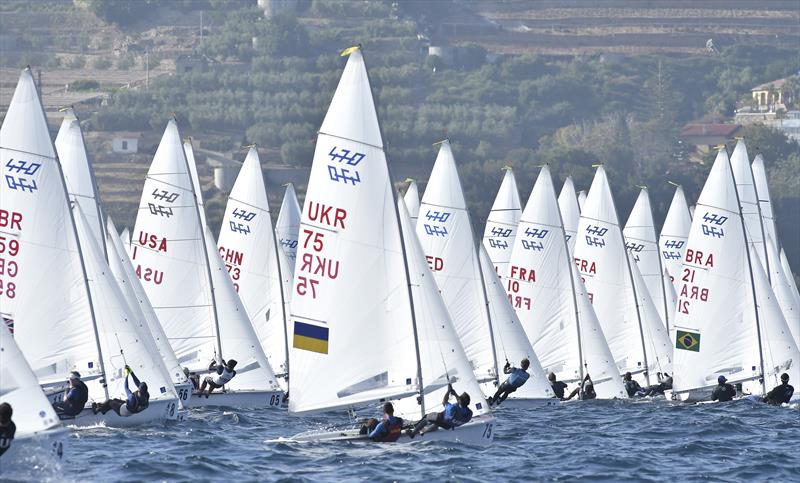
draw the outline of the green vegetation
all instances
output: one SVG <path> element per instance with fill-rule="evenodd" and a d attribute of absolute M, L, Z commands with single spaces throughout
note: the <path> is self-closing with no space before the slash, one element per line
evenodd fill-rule
<path fill-rule="evenodd" d="M 69 90 L 85 91 L 96 90 L 100 88 L 100 86 L 98 82 L 94 80 L 79 79 L 74 81 L 69 84 Z"/>
<path fill-rule="evenodd" d="M 211 23 L 220 27 L 203 40 L 202 53 L 218 61 L 204 70 L 159 78 L 145 91 L 124 91 L 115 95 L 111 106 L 100 111 L 92 122 L 100 130 L 162 130 L 166 112 L 176 112 L 183 130 L 214 149 L 235 149 L 245 140 L 276 150 L 284 163 L 307 165 L 311 162 L 315 137 L 344 64 L 337 51 L 355 43 L 362 42 L 393 172 L 428 173 L 436 152 L 430 144 L 448 135 L 453 143 L 467 197 L 474 211 L 476 222 L 485 218 L 502 176 L 499 168 L 508 163 L 516 168 L 523 196 L 527 197 L 540 164 L 549 162 L 559 178 L 571 174 L 580 188 L 587 188 L 592 179 L 591 163 L 604 162 L 611 176 L 621 216 L 624 220 L 641 184 L 649 185 L 658 219 L 662 220 L 674 190 L 666 180 L 683 184 L 691 200 L 698 195 L 708 168 L 675 158 L 677 133 L 685 122 L 706 116 L 731 117 L 735 105 L 754 85 L 789 75 L 800 68 L 796 52 L 761 46 L 730 46 L 717 55 L 592 55 L 570 56 L 518 55 L 492 57 L 479 45 L 458 45 L 451 60 L 427 54 L 427 43 L 417 35 L 432 30 L 425 19 L 435 18 L 448 2 L 298 2 L 293 10 L 266 19 L 253 2 L 213 0 L 183 3 L 185 9 L 224 5 L 207 13 Z M 747 131 L 748 145 L 761 147 L 771 177 L 784 243 L 800 242 L 781 210 L 798 208 L 800 165 L 796 146 L 781 135 L 758 129 Z M 90 0 L 100 14 L 114 0 Z"/>

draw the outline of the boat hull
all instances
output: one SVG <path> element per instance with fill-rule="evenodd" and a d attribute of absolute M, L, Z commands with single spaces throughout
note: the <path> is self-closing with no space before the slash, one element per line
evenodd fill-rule
<path fill-rule="evenodd" d="M 284 393 L 280 391 L 214 391 L 208 397 L 200 396 L 196 393 L 194 393 L 188 403 L 188 407 L 221 407 L 244 408 L 263 408 L 265 407 L 278 408 L 282 407 Z"/>
<path fill-rule="evenodd" d="M 73 417 L 62 417 L 61 421 L 65 426 L 85 427 L 103 425 L 110 427 L 129 427 L 171 420 L 182 420 L 179 404 L 176 399 L 162 399 L 160 400 L 151 400 L 147 409 L 141 412 L 125 417 L 117 415 L 115 411 L 111 410 L 104 414 L 100 413 L 94 414 L 90 405 L 79 414 Z"/>
<path fill-rule="evenodd" d="M 523 409 L 530 408 L 553 407 L 561 406 L 561 401 L 555 398 L 514 398 L 510 397 L 498 405 L 494 405 L 493 409 L 497 410 L 502 408 L 509 409 Z"/>
<path fill-rule="evenodd" d="M 404 431 L 396 443 L 408 443 L 426 441 L 448 441 L 464 443 L 472 445 L 486 446 L 491 444 L 494 438 L 495 418 L 489 414 L 475 418 L 469 422 L 452 430 L 438 429 L 421 434 L 413 438 L 409 437 Z M 312 431 L 298 434 L 288 439 L 288 441 L 301 442 L 364 442 L 374 444 L 364 435 L 360 435 L 360 427 L 351 427 L 343 429 Z"/>
<path fill-rule="evenodd" d="M 34 467 L 47 467 L 51 465 L 57 465 L 58 461 L 62 459 L 69 432 L 67 428 L 60 426 L 47 431 L 15 438 L 6 452 L 0 458 L 0 472 L 1 480 L 30 479 L 30 469 Z M 19 477 L 14 476 L 19 472 Z"/>

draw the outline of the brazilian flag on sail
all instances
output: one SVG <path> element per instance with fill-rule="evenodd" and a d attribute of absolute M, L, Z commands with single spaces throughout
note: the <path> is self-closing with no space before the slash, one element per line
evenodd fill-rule
<path fill-rule="evenodd" d="M 679 349 L 697 352 L 701 351 L 700 350 L 700 334 L 693 332 L 678 330 L 676 330 L 676 348 Z"/>

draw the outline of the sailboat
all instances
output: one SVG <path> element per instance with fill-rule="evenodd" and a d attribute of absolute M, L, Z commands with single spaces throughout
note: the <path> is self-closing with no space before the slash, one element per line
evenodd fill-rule
<path fill-rule="evenodd" d="M 411 220 L 412 226 L 416 226 L 416 224 L 418 217 L 420 205 L 420 200 L 418 188 L 416 181 L 408 177 L 407 181 L 409 184 L 404 196 L 404 201 L 409 212 Z"/>
<path fill-rule="evenodd" d="M 796 364 L 800 355 L 769 285 L 756 250 L 747 240 L 748 231 L 743 218 L 732 166 L 723 147 L 719 152 L 697 203 L 680 274 L 682 283 L 675 320 L 676 331 L 675 370 L 672 398 L 687 401 L 709 400 L 718 376 L 724 375 L 731 384 L 741 385 L 742 392 L 763 395 L 768 388 L 777 384 L 781 373 L 788 372 L 795 381 L 800 377 L 800 367 Z"/>
<path fill-rule="evenodd" d="M 649 295 L 638 267 L 630 254 L 626 249 L 609 183 L 603 166 L 598 166 L 592 185 L 581 213 L 574 256 L 576 265 L 579 270 L 621 375 L 630 372 L 640 383 L 655 384 L 657 373 L 671 373 L 671 347 L 668 334 Z"/>
<path fill-rule="evenodd" d="M 783 248 L 781 248 L 780 253 L 780 263 L 782 268 L 788 284 L 796 302 L 795 306 L 800 308 L 800 293 L 796 284 L 792 270 L 787 257 Z"/>
<path fill-rule="evenodd" d="M 451 323 L 412 231 L 404 202 L 396 206 L 376 112 L 362 54 L 357 47 L 343 52 L 350 55 L 318 136 L 304 207 L 291 307 L 290 390 L 289 412 L 299 414 L 361 406 L 384 400 L 396 401 L 395 414 L 405 419 L 420 418 L 440 402 L 449 382 L 472 395 L 474 419 L 452 431 L 438 430 L 414 440 L 442 439 L 489 443 L 493 438 L 494 421 L 452 328 Z M 356 427 L 308 432 L 294 436 L 292 440 L 363 440 Z M 411 441 L 404 434 L 399 441 Z"/>
<path fill-rule="evenodd" d="M 545 165 L 541 170 L 521 218 L 510 261 L 508 293 L 525 331 L 545 371 L 556 375 L 558 380 L 567 383 L 580 383 L 587 372 L 591 376 L 598 399 L 625 398 L 616 365 L 570 254 L 565 231 L 549 168 Z M 577 201 L 573 188 L 569 187 L 568 194 L 577 209 Z"/>
<path fill-rule="evenodd" d="M 291 289 L 290 269 L 285 253 L 279 246 L 273 229 L 267 194 L 257 149 L 251 146 L 229 197 L 218 239 L 218 250 L 224 260 L 233 284 L 241 299 L 271 367 L 279 372 L 276 376 L 284 390 L 288 389 L 288 344 L 286 336 L 286 320 L 289 313 L 287 295 Z"/>
<path fill-rule="evenodd" d="M 202 378 L 208 373 L 210 362 L 219 364 L 230 359 L 238 361 L 236 376 L 223 388 L 206 397 L 191 397 L 189 406 L 277 407 L 281 405 L 282 394 L 252 326 L 205 221 L 195 190 L 198 183 L 191 174 L 193 169 L 182 144 L 175 119 L 171 119 L 168 123 L 145 180 L 131 247 L 131 259 L 136 268 L 136 272 L 181 365 Z"/>
<path fill-rule="evenodd" d="M 184 404 L 190 395 L 190 383 L 181 370 L 156 320 L 146 317 L 139 305 L 149 304 L 143 296 L 138 280 L 134 281 L 125 273 L 122 265 L 126 263 L 130 266 L 130 262 L 122 246 L 112 247 L 102 219 L 103 211 L 93 169 L 86 152 L 82 131 L 77 117 L 72 109 L 68 108 L 56 138 L 55 145 L 63 171 L 70 198 L 79 205 L 86 218 L 89 230 L 102 250 L 103 257 L 107 259 L 110 268 L 128 304 L 131 313 L 137 321 L 147 320 L 149 331 L 143 331 L 143 335 L 151 346 L 157 346 L 165 364 L 169 364 L 169 368 L 165 368 L 170 375 L 180 400 Z M 138 297 L 135 291 L 134 283 L 140 290 Z M 113 237 L 118 237 L 114 228 Z"/>
<path fill-rule="evenodd" d="M 664 272 L 659 251 L 658 242 L 649 195 L 646 187 L 642 187 L 624 228 L 623 233 L 626 243 L 626 247 L 633 257 L 645 283 L 649 295 L 655 305 L 662 322 L 669 331 L 670 321 L 673 316 L 674 306 L 669 306 L 668 290 L 665 284 Z M 671 286 L 671 282 L 665 282 Z"/>
<path fill-rule="evenodd" d="M 505 172 L 503 179 L 489 214 L 486 224 L 483 237 L 483 244 L 498 274 L 505 274 L 515 237 L 517 226 L 521 213 L 521 204 L 518 189 L 512 168 L 507 166 L 503 168 Z"/>
<path fill-rule="evenodd" d="M 688 206 L 683 189 L 680 185 L 676 185 L 676 189 L 667 213 L 659 238 L 659 247 L 663 265 L 676 290 L 680 287 L 679 277 L 684 251 L 692 221 Z"/>
<path fill-rule="evenodd" d="M 299 230 L 301 215 L 301 211 L 294 188 L 292 183 L 287 183 L 278 218 L 276 222 L 275 229 L 279 242 L 288 262 L 289 268 L 289 275 L 292 279 L 295 264 L 299 235 Z"/>
<path fill-rule="evenodd" d="M 574 253 L 574 248 L 577 237 L 577 232 L 580 215 L 581 206 L 579 204 L 572 178 L 569 175 L 565 180 L 558 197 L 558 204 L 570 255 Z"/>
<path fill-rule="evenodd" d="M 543 382 L 544 375 L 520 324 L 515 323 L 508 325 L 507 330 L 512 330 L 518 335 L 503 337 L 498 325 L 509 321 L 506 317 L 492 318 L 487 301 L 489 297 L 486 279 L 480 263 L 470 219 L 449 141 L 445 140 L 441 144 L 420 208 L 420 218 L 416 228 L 416 232 L 463 346 L 478 381 L 482 383 L 486 394 L 494 394 L 494 388 L 500 383 L 502 362 L 510 356 L 505 350 L 512 338 L 520 345 L 529 346 L 520 350 L 529 355 L 531 379 L 508 398 L 526 399 L 528 404 L 553 403 L 550 385 Z M 497 303 L 511 304 L 507 301 Z"/>
<path fill-rule="evenodd" d="M 13 336 L 6 324 L 0 324 L 0 403 L 9 403 L 13 411 L 13 420 L 16 426 L 15 436 L 10 446 L 2 455 L 2 464 L 0 464 L 0 477 L 14 469 L 29 469 L 32 462 L 30 458 L 40 453 L 45 457 L 54 454 L 58 457 L 62 456 L 67 433 L 66 429 L 62 426 L 50 402 L 43 393 L 37 379 L 14 340 Z"/>
<path fill-rule="evenodd" d="M 24 320 L 25 324 L 15 324 L 15 339 L 49 398 L 54 401 L 63 396 L 66 376 L 72 370 L 80 371 L 89 389 L 89 400 L 97 402 L 124 395 L 125 365 L 129 365 L 140 378 L 150 386 L 151 397 L 148 409 L 128 417 L 121 417 L 112 412 L 94 415 L 89 406 L 68 422 L 80 426 L 102 422 L 111 426 L 128 426 L 157 420 L 177 418 L 177 399 L 161 361 L 151 356 L 155 351 L 145 335 L 146 327 L 131 316 L 125 300 L 112 276 L 97 237 L 77 201 L 71 209 L 64 178 L 49 135 L 45 117 L 30 70 L 26 69 L 22 73 L 0 132 L 0 142 L 6 182 L 0 186 L 0 223 L 8 252 L 7 268 L 14 264 L 14 271 L 6 270 L 3 282 L 2 305 L 3 318 L 13 323 Z M 63 294 L 59 298 L 41 294 Z"/>

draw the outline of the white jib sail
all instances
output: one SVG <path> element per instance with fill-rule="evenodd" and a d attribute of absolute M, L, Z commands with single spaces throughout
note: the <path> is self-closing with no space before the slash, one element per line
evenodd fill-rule
<path fill-rule="evenodd" d="M 14 325 L 16 342 L 41 383 L 63 381 L 70 370 L 78 370 L 89 381 L 90 396 L 101 400 L 107 396 L 99 382 L 103 374 L 87 283 L 65 185 L 49 134 L 45 117 L 30 70 L 26 68 L 22 73 L 0 130 L 0 166 L 4 179 L 0 186 L 0 250 L 5 261 L 5 267 L 0 279 L 0 311 L 4 320 Z"/>
<path fill-rule="evenodd" d="M 612 355 L 573 263 L 572 256 L 568 252 L 562 220 L 549 169 L 546 165 L 541 170 L 520 221 L 507 275 L 506 288 L 509 297 L 545 372 L 556 374 L 558 380 L 570 383 L 581 381 L 587 371 L 592 377 L 599 398 L 621 397 L 623 393 L 618 371 Z M 577 208 L 574 191 L 569 192 Z"/>
<path fill-rule="evenodd" d="M 768 183 L 768 180 L 763 158 L 761 154 L 757 154 L 751 165 L 755 185 L 759 200 L 762 222 L 766 239 L 772 241 L 773 245 L 778 252 L 779 248 L 779 242 Z"/>
<path fill-rule="evenodd" d="M 759 255 L 759 259 L 764 270 L 770 275 L 768 264 L 768 256 L 765 244 L 764 227 L 763 229 L 759 200 L 759 195 L 756 189 L 755 182 L 744 140 L 739 139 L 730 158 L 730 162 L 736 184 L 742 216 L 745 224 L 747 242 L 754 247 Z"/>
<path fill-rule="evenodd" d="M 572 178 L 568 176 L 565 180 L 558 198 L 558 205 L 563 222 L 563 226 L 570 254 L 574 253 L 574 249 L 580 215 L 580 206 L 575 193 L 575 189 Z"/>
<path fill-rule="evenodd" d="M 283 375 L 287 375 L 288 349 L 286 335 L 286 316 L 288 312 L 284 299 L 284 290 L 282 272 L 286 268 L 280 264 L 279 256 L 286 257 L 276 243 L 276 235 L 273 229 L 267 194 L 258 154 L 255 148 L 250 148 L 229 197 L 221 227 L 218 242 L 218 250 L 224 261 L 234 286 L 240 297 L 272 368 Z"/>
<path fill-rule="evenodd" d="M 412 226 L 415 226 L 417 221 L 420 207 L 420 200 L 418 186 L 415 180 L 409 178 L 409 185 L 404 196 L 404 200 L 410 216 Z"/>
<path fill-rule="evenodd" d="M 486 287 L 487 301 L 493 330 L 494 344 L 497 354 L 498 364 L 510 363 L 513 367 L 520 367 L 521 360 L 525 358 L 529 360 L 530 364 L 528 371 L 530 376 L 527 382 L 508 397 L 515 399 L 532 399 L 553 398 L 554 394 L 538 358 L 528 339 L 520 321 L 510 303 L 494 265 L 485 247 L 480 245 L 479 251 L 480 261 Z M 502 383 L 505 376 L 501 374 L 498 382 Z M 495 385 L 492 391 L 497 390 Z"/>
<path fill-rule="evenodd" d="M 580 190 L 577 195 L 579 207 L 582 210 L 587 198 L 587 194 L 585 190 Z"/>
<path fill-rule="evenodd" d="M 0 324 L 0 403 L 7 403 L 11 405 L 13 410 L 13 420 L 16 426 L 15 438 L 19 439 L 37 434 L 60 426 L 60 421 L 51 404 L 42 392 L 37 379 L 5 324 Z"/>
<path fill-rule="evenodd" d="M 289 411 L 299 413 L 344 407 L 387 398 L 399 398 L 419 392 L 418 366 L 408 286 L 395 204 L 376 113 L 361 51 L 355 51 L 350 55 L 319 133 L 303 210 L 291 303 L 290 394 Z"/>
<path fill-rule="evenodd" d="M 76 203 L 74 216 L 78 235 L 82 250 L 97 325 L 98 335 L 103 354 L 106 380 L 110 397 L 125 395 L 124 384 L 126 378 L 125 365 L 129 365 L 140 380 L 146 382 L 150 388 L 151 400 L 176 399 L 177 395 L 166 367 L 160 356 L 146 321 L 135 316 L 136 312 L 131 310 L 111 271 L 93 232 L 92 227 L 84 215 L 80 204 Z"/>
<path fill-rule="evenodd" d="M 785 253 L 785 249 L 781 248 L 780 253 L 780 263 L 782 267 L 787 283 L 790 288 L 792 293 L 795 300 L 795 307 L 800 307 L 800 291 L 799 293 L 792 270 Z"/>
<path fill-rule="evenodd" d="M 504 177 L 493 204 L 486 223 L 483 238 L 483 244 L 498 274 L 505 274 L 515 237 L 517 227 L 521 214 L 521 204 L 518 189 L 513 171 L 510 167 L 506 167 Z"/>
<path fill-rule="evenodd" d="M 670 327 L 671 311 L 675 309 L 667 304 L 666 291 L 664 284 L 663 271 L 654 220 L 648 192 L 646 188 L 642 188 L 623 230 L 627 249 L 632 254 L 646 285 L 647 290 L 658 312 L 659 317 L 666 327 Z"/>
<path fill-rule="evenodd" d="M 107 254 L 104 226 L 99 195 L 91 164 L 88 158 L 79 121 L 71 107 L 65 111 L 65 115 L 55 141 L 55 146 L 66 182 L 68 192 L 75 201 L 79 203 L 93 233 L 106 256 Z"/>
<path fill-rule="evenodd" d="M 780 256 L 775 248 L 775 244 L 768 235 L 766 242 L 769 258 L 769 265 L 771 272 L 772 290 L 796 345 L 800 346 L 800 307 L 787 277 L 784 271 L 781 263 Z"/>
<path fill-rule="evenodd" d="M 295 264 L 301 218 L 301 209 L 299 205 L 293 185 L 288 182 L 284 195 L 278 218 L 276 222 L 275 230 L 281 247 L 287 258 L 290 270 L 288 278 L 292 279 Z"/>
<path fill-rule="evenodd" d="M 748 257 L 736 188 L 730 163 L 725 150 L 720 150 L 698 200 L 694 217 L 685 250 L 682 269 L 676 276 L 681 283 L 675 321 L 676 336 L 674 390 L 677 394 L 710 390 L 719 375 L 724 375 L 732 382 L 754 380 L 761 377 L 758 330 L 755 321 L 755 311 Z"/>
<path fill-rule="evenodd" d="M 486 304 L 486 298 L 471 223 L 452 152 L 448 141 L 443 141 L 422 200 L 416 231 L 464 349 L 479 382 L 494 381 L 498 377 L 496 356 Z"/>
<path fill-rule="evenodd" d="M 202 224 L 205 228 L 207 224 L 206 216 L 204 208 L 204 203 L 202 191 L 202 187 L 200 182 L 191 138 L 187 138 L 183 143 L 183 147 L 187 162 L 197 205 L 198 205 Z"/>
<path fill-rule="evenodd" d="M 417 396 L 410 396 L 398 402 L 395 406 L 395 411 L 406 417 L 416 416 L 441 408 L 441 402 L 449 381 L 459 393 L 466 392 L 471 396 L 473 412 L 477 416 L 490 411 L 458 337 L 416 234 L 403 199 L 398 199 L 398 208 L 407 262 L 410 290 L 413 301 L 424 395 L 424 406 L 420 406 L 417 401 Z M 411 358 L 410 353 L 406 358 Z"/>
<path fill-rule="evenodd" d="M 641 277 L 635 263 L 631 264 L 625 246 L 609 184 L 604 169 L 599 166 L 581 214 L 574 256 L 576 265 L 581 274 L 617 365 L 621 373 L 630 372 L 650 385 L 650 376 L 658 372 L 671 372 L 671 362 L 669 337 L 644 286 L 638 284 L 637 277 Z"/>
<path fill-rule="evenodd" d="M 109 216 L 106 227 L 109 265 L 111 270 L 131 309 L 134 320 L 145 321 L 160 355 L 174 384 L 184 384 L 188 381 L 179 363 L 163 329 L 139 279 L 136 275 L 135 270 L 112 221 Z"/>
<path fill-rule="evenodd" d="M 676 292 L 681 286 L 678 276 L 681 270 L 683 255 L 692 221 L 682 186 L 677 186 L 663 225 L 659 238 L 659 248 L 664 268 L 668 272 Z"/>

